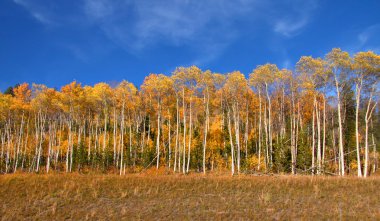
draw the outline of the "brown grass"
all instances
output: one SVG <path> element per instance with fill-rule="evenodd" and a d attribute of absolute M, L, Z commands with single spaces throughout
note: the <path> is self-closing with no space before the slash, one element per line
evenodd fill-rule
<path fill-rule="evenodd" d="M 149 220 L 153 219 L 170 220 L 174 219 L 178 220 L 199 219 L 203 220 L 246 219 L 282 220 L 287 219 L 316 220 L 335 219 L 353 219 L 357 220 L 380 219 L 380 178 L 359 179 L 354 177 L 340 178 L 331 177 L 281 176 L 264 176 L 260 177 L 248 176 L 231 177 L 226 175 L 157 175 L 150 173 L 142 175 L 129 175 L 122 177 L 114 175 L 83 175 L 77 174 L 33 175 L 21 174 L 0 176 L 0 215 L 2 220 L 26 219 L 33 220 L 60 220 L 67 219 L 78 220 L 93 219 L 110 220 Z"/>

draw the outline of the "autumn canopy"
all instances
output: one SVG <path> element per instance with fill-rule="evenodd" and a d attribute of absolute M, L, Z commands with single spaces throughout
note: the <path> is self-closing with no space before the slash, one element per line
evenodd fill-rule
<path fill-rule="evenodd" d="M 0 169 L 2 173 L 10 173 L 18 171 L 35 172 L 63 171 L 67 172 L 95 170 L 122 174 L 140 171 L 151 167 L 162 168 L 179 173 L 200 172 L 205 173 L 216 170 L 229 170 L 233 174 L 260 172 L 345 175 L 349 173 L 367 177 L 376 170 L 378 165 L 377 142 L 379 135 L 379 126 L 378 83 L 380 75 L 380 56 L 372 52 L 360 52 L 352 56 L 339 49 L 334 49 L 323 58 L 301 57 L 294 70 L 280 69 L 273 63 L 257 66 L 248 77 L 238 71 L 222 74 L 202 70 L 195 66 L 178 68 L 169 76 L 161 74 L 149 74 L 139 88 L 126 80 L 113 87 L 103 82 L 92 86 L 84 86 L 75 81 L 57 90 L 44 85 L 23 83 L 12 89 L 12 93 L 0 94 L 0 123 L 1 153 Z"/>

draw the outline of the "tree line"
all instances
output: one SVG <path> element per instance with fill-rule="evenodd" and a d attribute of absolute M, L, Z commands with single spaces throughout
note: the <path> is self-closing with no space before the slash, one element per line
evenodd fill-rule
<path fill-rule="evenodd" d="M 169 76 L 162 74 L 149 74 L 139 88 L 125 80 L 114 86 L 104 83 L 99 83 L 93 86 L 84 86 L 74 81 L 58 90 L 39 84 L 20 84 L 0 94 L 0 134 L 1 142 L 0 173 L 62 171 L 67 172 L 92 170 L 122 174 L 141 171 L 150 167 L 163 168 L 178 173 L 200 172 L 205 173 L 216 170 L 230 170 L 232 174 L 249 173 L 333 174 L 338 175 L 354 174 L 365 177 L 375 172 L 378 166 L 378 145 L 380 120 L 378 82 L 380 78 L 380 56 L 371 51 L 357 53 L 352 55 L 335 47 L 323 58 L 301 57 L 293 70 L 280 69 L 274 64 L 259 65 L 247 77 L 239 71 L 223 74 L 204 71 L 195 66 L 178 68 Z"/>

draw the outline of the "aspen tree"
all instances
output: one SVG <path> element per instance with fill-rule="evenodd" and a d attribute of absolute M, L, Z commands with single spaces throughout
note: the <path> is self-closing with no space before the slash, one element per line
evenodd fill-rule
<path fill-rule="evenodd" d="M 379 78 L 380 56 L 377 55 L 370 51 L 368 52 L 360 52 L 356 54 L 355 53 L 353 67 L 355 76 L 354 76 L 356 99 L 355 124 L 356 143 L 357 161 L 358 173 L 358 177 L 362 177 L 361 162 L 360 150 L 359 129 L 359 119 L 360 103 L 363 81 L 365 85 L 371 85 L 376 84 L 377 78 Z M 368 109 L 367 108 L 366 117 L 365 121 L 367 118 Z M 366 160 L 369 158 L 366 156 Z"/>
<path fill-rule="evenodd" d="M 269 161 L 269 167 L 272 168 L 273 160 L 273 150 L 272 127 L 272 108 L 271 95 L 270 93 L 272 84 L 278 75 L 279 74 L 279 70 L 275 64 L 264 64 L 266 65 L 262 65 L 258 66 L 254 71 L 253 69 L 252 77 L 250 77 L 251 81 L 255 82 L 260 85 L 260 88 L 264 88 L 263 89 L 266 95 L 267 103 L 267 113 L 265 110 L 265 114 L 267 114 L 267 118 L 265 118 L 265 122 L 266 126 L 265 131 L 267 131 L 267 136 L 269 152 L 267 150 L 269 157 L 267 160 Z"/>
<path fill-rule="evenodd" d="M 343 176 L 345 175 L 344 152 L 343 139 L 343 130 L 342 107 L 342 103 L 341 90 L 343 86 L 343 79 L 345 79 L 351 68 L 350 55 L 346 52 L 345 52 L 338 48 L 334 48 L 333 50 L 326 55 L 327 66 L 329 70 L 333 77 L 336 91 L 338 120 L 339 130 L 339 152 L 340 160 L 339 158 L 340 171 L 340 175 Z"/>

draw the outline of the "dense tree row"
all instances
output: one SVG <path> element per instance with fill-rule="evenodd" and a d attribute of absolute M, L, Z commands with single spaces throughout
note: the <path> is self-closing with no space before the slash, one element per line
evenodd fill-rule
<path fill-rule="evenodd" d="M 206 173 L 213 170 L 230 169 L 232 174 L 259 172 L 326 174 L 344 175 L 348 173 L 366 176 L 376 171 L 378 159 L 376 141 L 379 137 L 378 81 L 380 76 L 380 56 L 372 52 L 360 52 L 351 57 L 348 53 L 334 48 L 325 58 L 301 57 L 293 71 L 284 69 L 280 70 L 273 64 L 262 65 L 253 70 L 248 79 L 239 71 L 223 74 L 203 71 L 194 66 L 177 68 L 171 76 L 160 74 L 149 74 L 139 89 L 125 80 L 113 87 L 104 83 L 84 87 L 76 81 L 64 86 L 59 90 L 36 84 L 30 86 L 25 83 L 17 86 L 0 95 L 0 127 L 1 149 L 0 169 L 2 173 L 12 173 L 17 171 L 48 172 L 52 170 L 65 172 L 95 170 L 123 173 L 140 171 L 150 167 L 164 167 L 174 172 L 187 173 L 194 171 Z"/>

